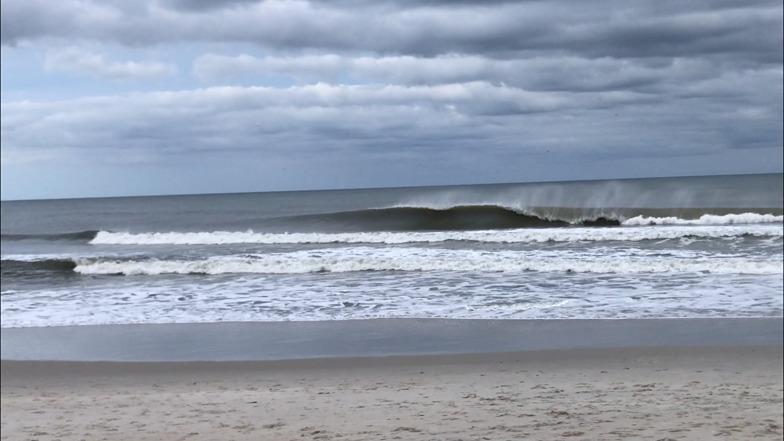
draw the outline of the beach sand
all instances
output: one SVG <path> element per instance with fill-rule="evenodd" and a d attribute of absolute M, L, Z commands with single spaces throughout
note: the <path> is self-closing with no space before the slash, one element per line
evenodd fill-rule
<path fill-rule="evenodd" d="M 3 440 L 352 440 L 472 440 L 476 439 L 589 440 L 637 439 L 650 440 L 751 439 L 782 440 L 782 345 L 744 345 L 740 346 L 673 346 L 519 351 L 502 353 L 325 358 L 293 360 L 190 362 L 97 362 L 2 361 L 2 426 L 0 432 Z"/>

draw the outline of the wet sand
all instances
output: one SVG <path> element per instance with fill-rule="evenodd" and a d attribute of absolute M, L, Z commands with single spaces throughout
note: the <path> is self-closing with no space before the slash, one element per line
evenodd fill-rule
<path fill-rule="evenodd" d="M 0 358 L 18 360 L 122 361 L 232 361 L 407 355 L 424 355 L 487 352 L 504 352 L 590 348 L 703 345 L 782 345 L 784 341 L 784 319 L 768 318 L 576 320 L 458 320 L 436 319 L 382 319 L 341 321 L 174 324 L 114 325 L 0 329 L 2 342 Z"/>
<path fill-rule="evenodd" d="M 4 440 L 371 440 L 576 439 L 700 440 L 709 438 L 782 440 L 782 318 L 767 319 L 474 321 L 426 320 L 387 320 L 299 323 L 235 323 L 192 325 L 136 325 L 50 328 L 2 329 L 2 415 L 0 437 Z"/>

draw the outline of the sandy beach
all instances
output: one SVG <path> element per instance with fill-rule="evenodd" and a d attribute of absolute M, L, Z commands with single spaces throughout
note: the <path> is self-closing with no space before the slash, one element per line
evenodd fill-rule
<path fill-rule="evenodd" d="M 779 440 L 782 436 L 782 346 L 712 346 L 579 349 L 478 354 L 429 355 L 236 362 L 92 362 L 2 361 L 2 440 L 203 440 L 400 439 L 404 440 L 517 439 L 623 439 L 676 440 L 713 438 Z"/>

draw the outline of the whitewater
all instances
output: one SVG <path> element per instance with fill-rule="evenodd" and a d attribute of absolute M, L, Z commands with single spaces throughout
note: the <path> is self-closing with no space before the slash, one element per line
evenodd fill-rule
<path fill-rule="evenodd" d="M 782 207 L 782 174 L 438 187 L 2 202 L 2 327 L 187 322 L 353 320 L 384 317 L 522 319 L 618 319 L 736 317 L 782 317 L 784 218 Z"/>

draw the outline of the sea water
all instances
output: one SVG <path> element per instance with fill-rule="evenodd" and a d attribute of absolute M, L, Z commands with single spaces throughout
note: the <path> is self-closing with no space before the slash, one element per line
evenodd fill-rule
<path fill-rule="evenodd" d="M 376 318 L 598 319 L 641 318 L 781 317 L 783 312 L 783 178 L 781 174 L 488 185 L 28 201 L 2 201 L 2 327 L 145 323 L 346 320 Z"/>

